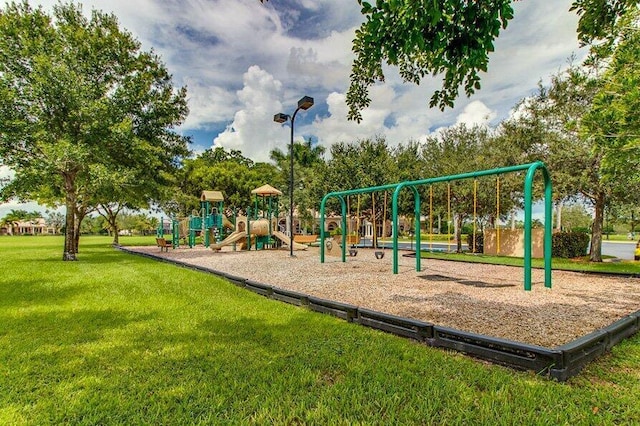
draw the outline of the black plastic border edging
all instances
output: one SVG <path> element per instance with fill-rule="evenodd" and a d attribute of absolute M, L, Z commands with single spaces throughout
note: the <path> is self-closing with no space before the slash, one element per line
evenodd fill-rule
<path fill-rule="evenodd" d="M 357 317 L 359 307 L 345 303 L 333 301 L 312 296 L 309 296 L 309 309 L 314 311 L 332 315 L 343 319 L 351 323 Z"/>
<path fill-rule="evenodd" d="M 584 336 L 557 348 L 562 354 L 563 358 L 561 364 L 562 368 L 552 368 L 550 372 L 551 376 L 561 381 L 563 381 L 576 374 L 587 364 L 621 341 L 631 336 L 640 330 L 640 310 L 615 322 L 608 326 Z"/>
<path fill-rule="evenodd" d="M 308 307 L 310 303 L 309 299 L 309 295 L 293 291 L 282 289 L 275 287 L 271 296 L 273 299 L 288 303 L 293 304 L 297 306 L 306 306 Z"/>
<path fill-rule="evenodd" d="M 542 375 L 548 375 L 559 381 L 564 381 L 579 373 L 584 366 L 623 340 L 640 331 L 640 310 L 625 317 L 604 328 L 591 333 L 566 344 L 552 349 L 489 336 L 471 333 L 363 308 L 345 303 L 328 300 L 268 285 L 219 271 L 165 258 L 148 253 L 142 253 L 119 247 L 122 251 L 132 254 L 139 255 L 183 267 L 216 275 L 265 297 L 308 308 L 314 311 L 328 314 L 369 327 L 419 341 L 431 346 L 455 350 L 495 363 L 522 370 L 530 370 Z"/>
<path fill-rule="evenodd" d="M 466 332 L 446 327 L 434 326 L 434 340 L 430 342 L 432 346 L 450 349 L 469 354 L 495 363 L 512 367 L 518 369 L 531 370 L 541 374 L 549 373 L 550 369 L 561 362 L 563 356 L 559 351 L 539 346 L 489 336 Z"/>
<path fill-rule="evenodd" d="M 359 307 L 356 322 L 362 325 L 378 329 L 401 336 L 428 343 L 434 336 L 434 325 L 430 323 L 379 312 Z"/>
<path fill-rule="evenodd" d="M 271 286 L 267 285 L 251 280 L 245 280 L 245 288 L 263 296 L 270 297 L 273 293 L 273 289 Z"/>

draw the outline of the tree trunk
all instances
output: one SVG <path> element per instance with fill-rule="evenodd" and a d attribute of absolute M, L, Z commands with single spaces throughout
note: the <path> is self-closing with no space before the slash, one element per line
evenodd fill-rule
<path fill-rule="evenodd" d="M 66 207 L 65 222 L 65 235 L 63 257 L 63 261 L 73 261 L 77 260 L 76 253 L 77 250 L 75 232 L 75 212 L 76 202 L 74 180 L 72 176 L 64 175 L 65 185 L 65 203 Z"/>
<path fill-rule="evenodd" d="M 119 232 L 117 222 L 117 216 L 110 211 L 107 211 L 108 215 L 108 221 L 109 225 L 113 232 L 113 240 L 112 244 L 117 246 L 118 244 L 119 246 Z"/>
<path fill-rule="evenodd" d="M 317 212 L 314 207 L 313 209 L 312 207 L 312 217 L 313 217 L 312 221 L 311 230 L 311 234 L 314 235 L 316 234 L 316 222 Z"/>
<path fill-rule="evenodd" d="M 77 254 L 79 251 L 79 242 L 81 234 L 81 226 L 82 222 L 87 214 L 87 210 L 85 206 L 80 208 L 76 208 L 75 215 L 75 253 Z"/>
<path fill-rule="evenodd" d="M 590 262 L 602 262 L 602 255 L 601 251 L 602 243 L 602 235 L 604 218 L 605 198 L 604 193 L 597 193 L 596 195 L 594 208 L 595 214 L 592 229 L 590 252 Z"/>
<path fill-rule="evenodd" d="M 462 253 L 462 244 L 461 235 L 462 225 L 463 219 L 461 214 L 457 214 L 455 217 L 456 223 L 456 239 L 457 245 L 456 252 L 458 253 Z"/>
<path fill-rule="evenodd" d="M 76 212 L 75 225 L 74 223 L 75 228 L 74 233 L 74 240 L 75 252 L 77 255 L 79 248 L 79 242 L 81 231 L 81 225 L 82 219 L 78 217 Z"/>
<path fill-rule="evenodd" d="M 562 215 L 563 203 L 562 201 L 558 201 L 556 205 L 556 225 L 555 229 L 560 232 L 562 228 Z"/>
<path fill-rule="evenodd" d="M 119 206 L 113 209 L 107 204 L 101 204 L 97 211 L 106 221 L 108 226 L 108 235 L 113 237 L 112 245 L 119 246 L 119 236 L 117 220 L 117 216 L 120 210 Z"/>

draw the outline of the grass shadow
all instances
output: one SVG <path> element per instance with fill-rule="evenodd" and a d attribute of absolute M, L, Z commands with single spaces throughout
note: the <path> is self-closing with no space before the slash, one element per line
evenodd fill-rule
<path fill-rule="evenodd" d="M 59 304 L 83 293 L 82 287 L 78 286 L 55 286 L 49 282 L 39 281 L 6 280 L 0 286 L 0 307 L 6 308 L 38 305 L 45 304 Z"/>
<path fill-rule="evenodd" d="M 100 310 L 94 309 L 76 310 L 72 311 L 66 310 L 58 310 L 51 308 L 50 312 L 34 312 L 14 314 L 7 313 L 0 315 L 1 330 L 10 330 L 12 338 L 18 342 L 24 339 L 29 339 L 29 346 L 39 347 L 45 345 L 53 345 L 59 348 L 65 346 L 72 346 L 100 340 L 106 332 L 124 327 L 132 323 L 149 321 L 155 317 L 151 314 L 139 314 L 126 311 L 121 311 L 110 309 Z"/>

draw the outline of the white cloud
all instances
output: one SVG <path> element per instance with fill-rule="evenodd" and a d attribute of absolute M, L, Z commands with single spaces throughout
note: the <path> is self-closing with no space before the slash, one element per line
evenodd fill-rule
<path fill-rule="evenodd" d="M 384 121 L 388 117 L 390 110 L 384 106 L 393 96 L 393 88 L 386 86 L 377 86 L 372 89 L 372 105 L 368 108 L 362 111 L 362 120 L 360 124 L 347 120 L 348 107 L 345 102 L 345 94 L 333 92 L 327 98 L 329 116 L 325 118 L 317 118 L 313 124 L 313 129 L 317 134 L 322 145 L 329 147 L 335 143 L 342 142 L 351 142 L 360 139 L 370 137 L 377 134 L 381 135 L 385 132 Z"/>
<path fill-rule="evenodd" d="M 282 110 L 282 105 L 279 99 L 282 95 L 282 84 L 270 74 L 256 65 L 250 67 L 243 77 L 244 87 L 236 94 L 242 107 L 235 113 L 233 121 L 224 132 L 220 133 L 213 141 L 214 146 L 221 146 L 228 149 L 241 149 L 244 155 L 258 161 L 268 161 L 270 151 L 276 147 L 286 151 L 286 147 L 289 140 L 287 130 L 273 121 L 274 112 Z"/>
<path fill-rule="evenodd" d="M 507 116 L 517 101 L 533 92 L 539 79 L 548 80 L 550 74 L 567 66 L 567 58 L 575 51 L 580 56 L 576 34 L 577 16 L 568 11 L 572 0 L 514 2 L 515 17 L 496 41 L 496 51 L 491 54 L 488 73 L 482 75 L 482 88 L 469 100 L 462 94 L 454 108 L 443 111 L 428 108 L 430 94 L 441 85 L 441 76 L 428 77 L 418 86 L 402 83 L 396 69 L 385 66 L 386 82 L 371 88 L 372 106 L 363 112 L 363 121 L 359 125 L 346 120 L 345 98 L 353 56 L 351 45 L 355 30 L 363 20 L 357 2 L 340 0 L 306 0 L 260 3 L 254 0 L 188 0 L 177 2 L 158 0 L 84 0 L 85 12 L 94 7 L 117 14 L 122 25 L 141 41 L 145 50 L 153 48 L 163 59 L 174 76 L 175 85 L 188 85 L 190 114 L 180 131 L 188 135 L 190 130 L 208 130 L 222 122 L 232 123 L 221 135 L 211 135 L 217 144 L 236 149 L 257 160 L 267 160 L 269 151 L 275 147 L 286 148 L 289 127 L 278 126 L 271 120 L 274 113 L 294 105 L 301 95 L 314 96 L 317 106 L 305 113 L 306 118 L 296 123 L 296 138 L 314 134 L 325 147 L 339 141 L 350 141 L 385 134 L 390 144 L 423 139 L 431 130 L 461 122 L 489 122 L 492 126 Z M 49 10 L 58 0 L 32 0 L 32 4 L 44 4 Z"/>
<path fill-rule="evenodd" d="M 474 125 L 487 125 L 497 116 L 496 112 L 491 110 L 481 101 L 475 100 L 466 105 L 463 112 L 459 114 L 456 120 L 456 124 L 459 124 L 463 123 L 470 127 Z"/>
<path fill-rule="evenodd" d="M 207 123 L 224 121 L 235 112 L 238 105 L 237 99 L 235 95 L 227 90 L 217 86 L 207 86 L 202 82 L 195 79 L 188 78 L 185 82 L 188 89 L 188 104 L 190 112 L 182 127 L 185 129 L 191 129 L 206 128 Z"/>
<path fill-rule="evenodd" d="M 15 172 L 7 166 L 1 165 L 0 166 L 0 182 L 1 182 L 6 179 L 11 179 L 15 176 Z"/>

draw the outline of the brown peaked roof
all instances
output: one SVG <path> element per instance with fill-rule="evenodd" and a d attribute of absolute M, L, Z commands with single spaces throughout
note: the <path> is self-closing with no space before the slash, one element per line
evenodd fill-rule
<path fill-rule="evenodd" d="M 255 194 L 263 196 L 270 196 L 268 195 L 275 196 L 283 196 L 282 192 L 275 188 L 267 184 L 264 185 L 251 191 L 252 194 Z"/>
<path fill-rule="evenodd" d="M 211 201 L 215 202 L 224 201 L 224 199 L 223 195 L 221 191 L 202 191 L 201 200 L 202 201 Z"/>

